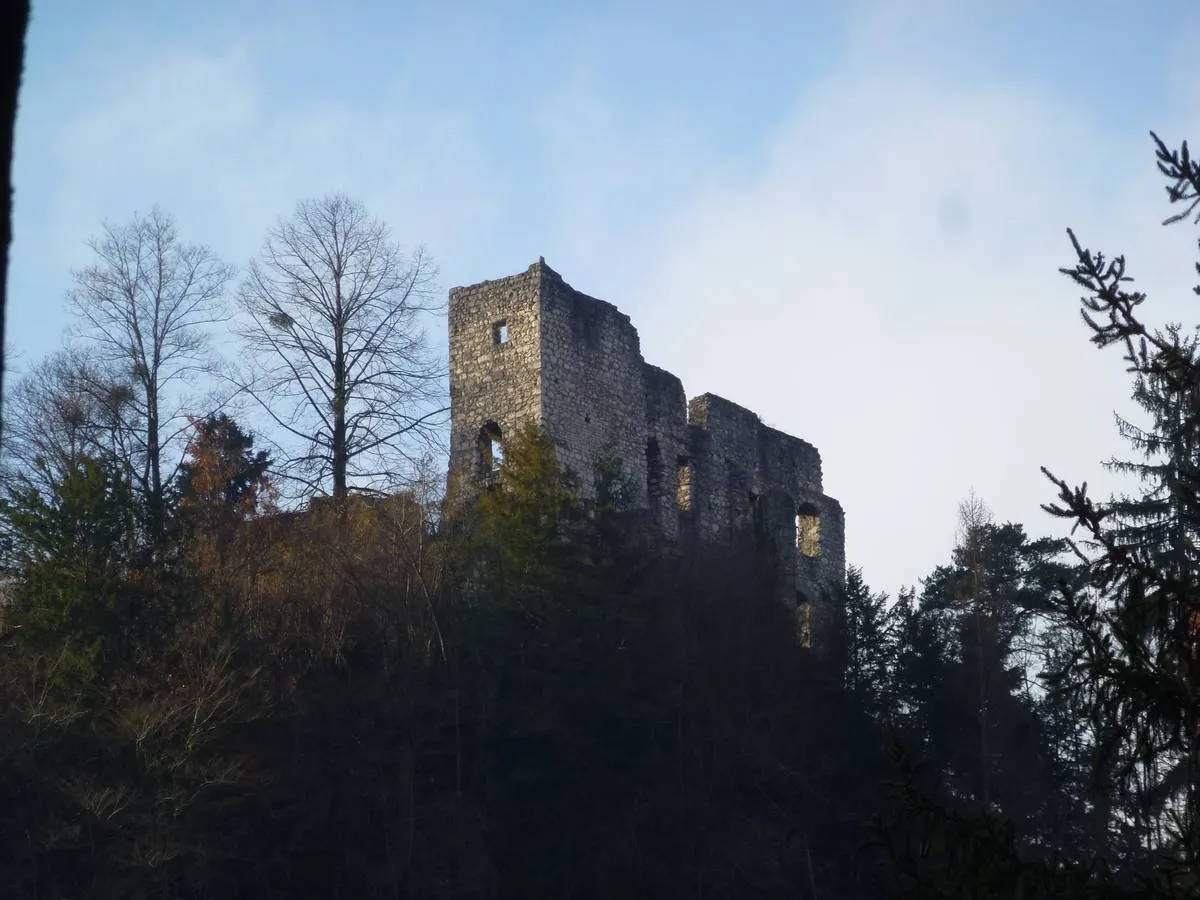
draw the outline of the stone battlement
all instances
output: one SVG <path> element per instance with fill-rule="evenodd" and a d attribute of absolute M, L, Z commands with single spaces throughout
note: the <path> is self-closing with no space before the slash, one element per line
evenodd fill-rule
<path fill-rule="evenodd" d="M 756 413 L 710 392 L 687 400 L 680 378 L 643 360 L 637 328 L 615 305 L 576 291 L 541 259 L 519 274 L 450 290 L 449 307 L 451 426 L 450 476 L 464 485 L 486 480 L 502 450 L 504 435 L 531 421 L 554 441 L 561 463 L 578 475 L 585 499 L 593 489 L 590 476 L 601 456 L 617 457 L 633 483 L 636 507 L 646 510 L 656 531 L 668 542 L 729 543 L 746 537 L 776 548 L 788 604 L 795 604 L 801 619 L 814 613 L 810 602 L 844 577 L 844 516 L 839 502 L 823 493 L 820 454 L 811 443 L 764 425 Z"/>

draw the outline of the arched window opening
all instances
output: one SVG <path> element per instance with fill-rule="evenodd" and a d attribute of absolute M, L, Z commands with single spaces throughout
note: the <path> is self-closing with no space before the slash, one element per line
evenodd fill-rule
<path fill-rule="evenodd" d="M 796 637 L 800 647 L 811 647 L 812 641 L 812 607 L 809 598 L 801 591 L 796 591 L 796 606 L 794 612 L 795 619 Z"/>
<path fill-rule="evenodd" d="M 683 512 L 691 511 L 693 505 L 694 475 L 693 465 L 690 459 L 684 455 L 677 458 L 677 484 L 676 497 L 678 509 Z"/>
<path fill-rule="evenodd" d="M 821 524 L 820 511 L 813 504 L 802 504 L 798 509 L 795 520 L 797 548 L 803 556 L 811 558 L 819 557 L 821 553 Z"/>
<path fill-rule="evenodd" d="M 646 458 L 647 497 L 651 502 L 656 500 L 662 495 L 662 468 L 661 453 L 657 439 L 652 437 L 648 439 L 645 452 Z"/>
<path fill-rule="evenodd" d="M 502 465 L 504 460 L 503 434 L 501 429 L 495 422 L 489 421 L 480 430 L 477 441 L 479 475 L 488 480 L 497 473 Z"/>

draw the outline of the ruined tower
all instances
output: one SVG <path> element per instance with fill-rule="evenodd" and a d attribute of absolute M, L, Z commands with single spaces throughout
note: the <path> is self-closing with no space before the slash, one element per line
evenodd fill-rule
<path fill-rule="evenodd" d="M 584 498 L 591 496 L 593 471 L 601 454 L 617 457 L 633 484 L 635 506 L 646 511 L 656 533 L 667 543 L 729 543 L 744 536 L 770 545 L 776 552 L 785 602 L 797 609 L 798 621 L 819 630 L 823 612 L 813 605 L 824 589 L 844 579 L 844 517 L 839 503 L 822 492 L 820 453 L 811 444 L 764 425 L 756 414 L 716 395 L 706 393 L 687 402 L 680 378 L 643 360 L 638 334 L 628 317 L 611 304 L 575 291 L 541 259 L 521 274 L 450 290 L 449 343 L 451 414 L 450 478 L 461 487 L 485 483 L 502 462 L 504 438 L 527 421 L 538 425 L 553 440 L 561 463 L 578 475 Z"/>

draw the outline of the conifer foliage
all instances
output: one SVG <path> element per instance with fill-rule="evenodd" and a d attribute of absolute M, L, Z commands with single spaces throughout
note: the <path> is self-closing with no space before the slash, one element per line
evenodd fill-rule
<path fill-rule="evenodd" d="M 1200 519 L 1200 364 L 1195 333 L 1176 326 L 1155 327 L 1142 318 L 1146 295 L 1132 288 L 1124 256 L 1110 258 L 1087 248 L 1070 232 L 1077 263 L 1064 271 L 1084 292 L 1082 315 L 1098 348 L 1118 347 L 1135 379 L 1133 398 L 1151 417 L 1146 430 L 1122 421 L 1121 430 L 1141 458 L 1115 465 L 1140 477 L 1142 493 L 1098 503 L 1085 490 L 1047 473 L 1060 491 L 1058 503 L 1046 507 L 1054 515 L 1072 521 L 1085 537 L 1077 549 L 1090 566 L 1091 590 L 1068 593 L 1060 611 L 1084 640 L 1056 681 L 1065 688 L 1079 691 L 1091 685 L 1090 709 L 1111 726 L 1110 754 L 1121 753 L 1122 764 L 1116 773 L 1118 786 L 1158 795 L 1150 812 L 1161 824 L 1148 837 L 1169 884 L 1200 885 L 1200 626 L 1200 575 L 1196 540 Z M 1175 151 L 1154 135 L 1159 172 L 1166 178 L 1169 201 L 1181 208 L 1163 224 L 1200 223 L 1200 164 L 1191 157 L 1186 142 Z"/>

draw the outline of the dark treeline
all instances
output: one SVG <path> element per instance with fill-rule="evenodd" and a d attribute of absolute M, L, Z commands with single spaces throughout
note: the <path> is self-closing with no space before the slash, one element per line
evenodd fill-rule
<path fill-rule="evenodd" d="M 8 396 L 0 520 L 6 576 L 0 616 L 0 896 L 17 898 L 566 897 L 996 898 L 1196 896 L 1200 842 L 1200 561 L 1197 557 L 1200 370 L 1195 331 L 1144 324 L 1121 257 L 1110 261 L 1075 240 L 1072 267 L 1094 342 L 1123 348 L 1146 424 L 1121 423 L 1131 454 L 1110 464 L 1137 475 L 1134 494 L 1101 503 L 1053 475 L 1048 513 L 1077 525 L 1075 544 L 994 519 L 980 499 L 963 502 L 954 553 L 915 588 L 890 598 L 872 590 L 856 568 L 829 597 L 831 629 L 806 648 L 759 547 L 672 553 L 640 542 L 618 464 L 579 474 L 562 471 L 550 443 L 532 429 L 509 438 L 495 483 L 469 506 L 447 505 L 422 480 L 425 451 L 440 429 L 439 375 L 419 327 L 435 290 L 428 256 L 400 254 L 384 226 L 343 196 L 307 202 L 274 229 L 237 289 L 236 318 L 223 305 L 235 273 L 206 249 L 187 244 L 161 211 L 104 231 L 69 295 L 80 325 L 70 345 L 30 370 Z M 1183 221 L 1197 212 L 1200 170 L 1186 153 L 1158 144 L 1158 161 Z M 239 366 L 221 363 L 209 343 L 225 322 L 243 341 Z"/>

